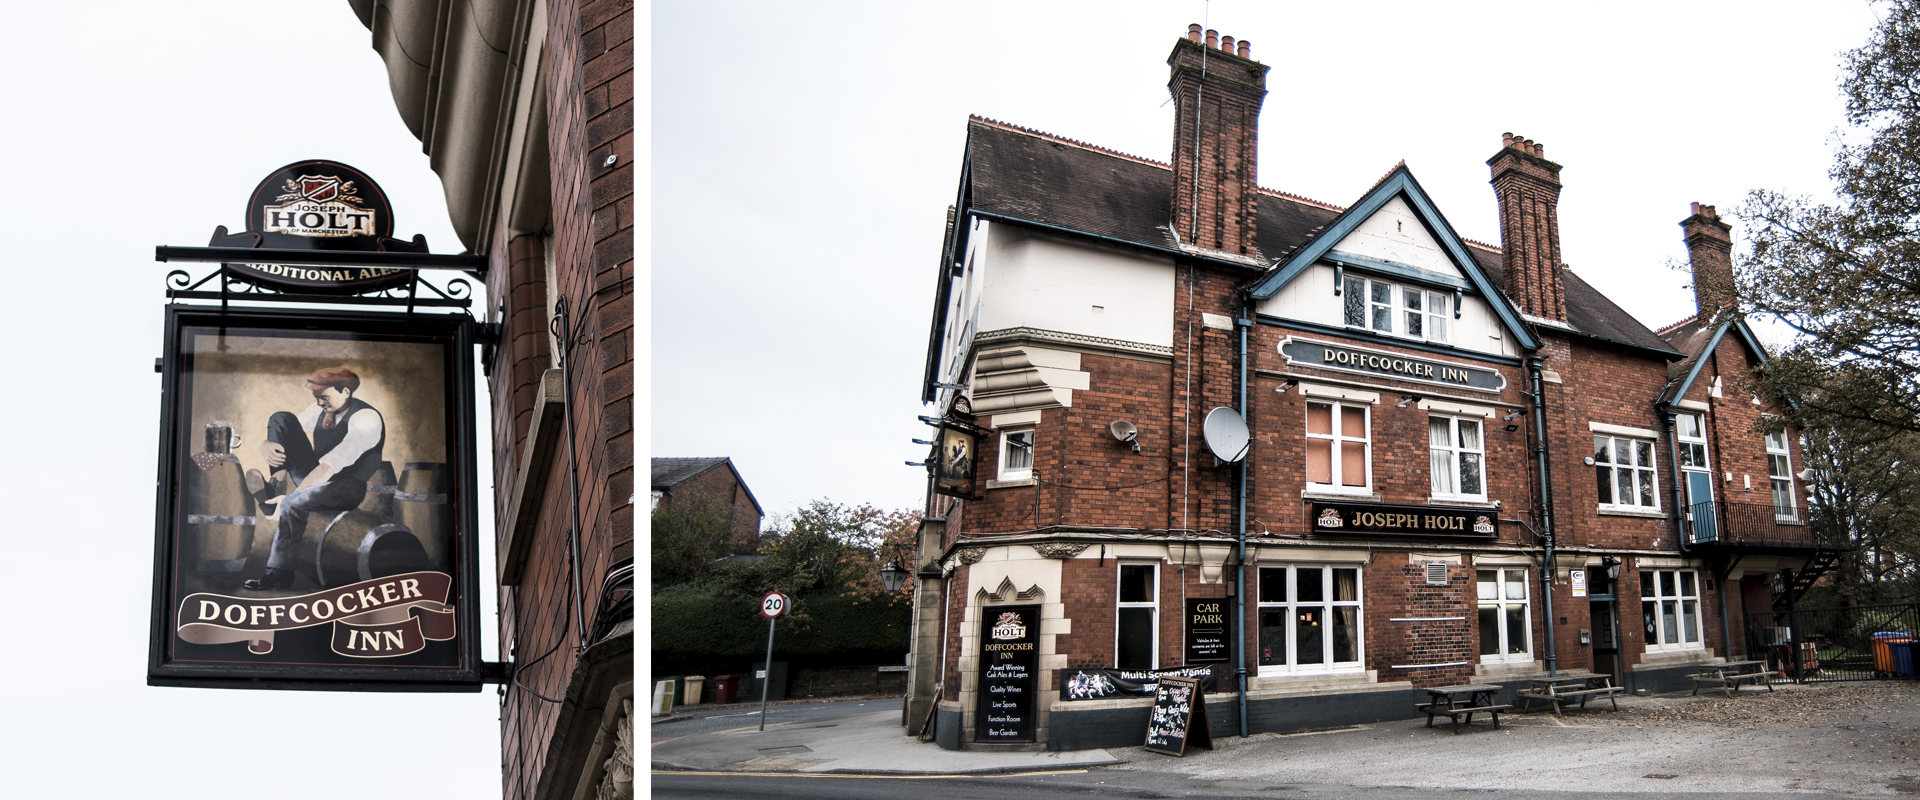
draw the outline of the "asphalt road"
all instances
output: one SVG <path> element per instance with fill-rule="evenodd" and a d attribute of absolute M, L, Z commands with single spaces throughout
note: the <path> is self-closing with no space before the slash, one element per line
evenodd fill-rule
<path fill-rule="evenodd" d="M 1086 800 L 1090 798 L 1257 798 L 1277 800 L 1413 800 L 1429 798 L 1460 798 L 1463 792 L 1497 792 L 1500 800 L 1586 800 L 1807 800 L 1814 797 L 1852 797 L 1852 794 L 1646 791 L 1627 793 L 1597 793 L 1585 791 L 1483 790 L 1291 784 L 1271 781 L 1205 780 L 1181 775 L 1097 770 L 1062 773 L 959 778 L 807 775 L 747 775 L 724 773 L 655 773 L 650 777 L 653 798 L 696 800 L 735 798 L 742 800 L 898 800 L 902 797 L 980 800 Z"/>

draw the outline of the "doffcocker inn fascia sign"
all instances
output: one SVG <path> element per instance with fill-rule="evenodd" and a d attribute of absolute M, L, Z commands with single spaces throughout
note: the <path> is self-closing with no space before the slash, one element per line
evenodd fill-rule
<path fill-rule="evenodd" d="M 1498 371 L 1459 363 L 1422 358 L 1396 353 L 1289 336 L 1281 341 L 1278 348 L 1290 366 L 1305 366 L 1485 392 L 1502 392 L 1507 384 L 1504 375 Z"/>

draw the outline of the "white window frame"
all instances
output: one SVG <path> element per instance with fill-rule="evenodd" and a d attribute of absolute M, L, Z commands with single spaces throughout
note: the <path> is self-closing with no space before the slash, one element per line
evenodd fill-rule
<path fill-rule="evenodd" d="M 1658 477 L 1658 449 L 1654 440 L 1596 432 L 1592 435 L 1596 441 L 1594 464 L 1596 470 L 1608 470 L 1614 498 L 1597 497 L 1599 510 L 1658 511 L 1662 508 Z M 1630 496 L 1635 502 L 1627 503 L 1616 502 L 1621 495 L 1617 471 L 1623 467 L 1632 470 L 1636 478 L 1636 491 Z M 1617 462 L 1618 442 L 1631 442 L 1630 451 L 1638 458 L 1640 451 L 1638 445 L 1647 445 L 1646 455 L 1650 462 L 1644 464 L 1621 464 Z M 1638 481 L 1643 478 L 1651 483 L 1653 504 L 1649 506 L 1639 503 Z M 1601 439 L 1609 440 L 1604 450 L 1598 445 Z M 1601 452 L 1607 456 L 1606 461 L 1599 458 Z"/>
<path fill-rule="evenodd" d="M 1768 458 L 1770 489 L 1776 520 L 1782 522 L 1799 521 L 1788 434 L 1783 432 L 1765 434 L 1765 445 Z M 1781 501 L 1781 491 L 1783 487 L 1785 500 L 1784 513 Z"/>
<path fill-rule="evenodd" d="M 1531 645 L 1532 628 L 1530 595 L 1531 591 L 1527 568 L 1519 567 L 1488 566 L 1476 568 L 1475 582 L 1477 595 L 1484 594 L 1480 590 L 1480 573 L 1494 573 L 1494 598 L 1479 596 L 1476 614 L 1481 609 L 1492 607 L 1495 611 L 1497 645 L 1493 654 L 1481 654 L 1480 661 L 1484 664 L 1530 663 L 1534 660 Z M 1522 652 L 1508 653 L 1515 632 L 1508 630 L 1508 620 L 1503 608 L 1513 605 L 1520 605 L 1523 630 L 1519 632 Z M 1510 573 L 1518 573 L 1520 597 L 1507 597 L 1507 591 L 1514 583 L 1507 579 Z"/>
<path fill-rule="evenodd" d="M 1149 627 L 1152 635 L 1150 664 L 1146 669 L 1157 669 L 1160 650 L 1159 612 L 1158 601 L 1160 590 L 1161 565 L 1154 561 L 1116 561 L 1116 609 L 1113 648 L 1116 667 L 1118 666 L 1121 610 L 1143 608 L 1149 610 Z M 1149 588 L 1147 601 L 1123 601 L 1121 593 L 1124 588 L 1124 574 L 1127 567 L 1145 567 L 1151 570 L 1152 578 Z M 1133 667 L 1120 667 L 1125 670 Z"/>
<path fill-rule="evenodd" d="M 1485 501 L 1487 497 L 1488 472 L 1486 452 L 1486 424 L 1484 418 L 1433 414 L 1429 418 L 1429 426 L 1435 420 L 1445 420 L 1448 424 L 1449 433 L 1448 446 L 1441 448 L 1433 447 L 1429 434 L 1429 466 L 1431 474 L 1433 467 L 1433 453 L 1444 451 L 1449 454 L 1447 460 L 1452 472 L 1452 486 L 1463 487 L 1465 455 L 1478 455 L 1480 492 L 1474 493 L 1456 492 L 1442 493 L 1435 486 L 1430 473 L 1430 492 L 1434 499 L 1474 501 Z M 1479 447 L 1471 450 L 1461 443 L 1460 427 L 1464 424 L 1471 424 L 1479 429 Z"/>
<path fill-rule="evenodd" d="M 1260 565 L 1259 570 L 1285 570 L 1287 574 L 1285 598 L 1278 600 L 1268 600 L 1257 595 L 1261 583 L 1257 572 L 1254 587 L 1257 604 L 1255 631 L 1256 647 L 1260 647 L 1258 637 L 1261 615 L 1270 610 L 1283 611 L 1286 623 L 1284 637 L 1286 652 L 1283 664 L 1259 664 L 1264 660 L 1257 648 L 1254 657 L 1258 677 L 1275 677 L 1288 675 L 1363 672 L 1366 662 L 1366 616 L 1364 610 L 1364 577 L 1359 566 L 1312 564 Z M 1334 608 L 1353 608 L 1355 660 L 1338 662 L 1329 660 L 1318 664 L 1299 664 L 1296 645 L 1299 618 L 1303 605 L 1297 600 L 1301 573 L 1310 574 L 1322 581 L 1325 592 L 1323 599 L 1306 603 L 1304 608 L 1321 610 L 1324 616 L 1321 647 L 1328 660 L 1333 657 Z M 1349 570 L 1353 572 L 1355 599 L 1348 601 L 1334 600 L 1335 586 L 1332 570 Z"/>
<path fill-rule="evenodd" d="M 1650 624 L 1653 630 L 1646 632 L 1646 652 L 1669 652 L 1705 649 L 1704 616 L 1700 578 L 1696 570 L 1650 568 L 1640 570 L 1643 628 Z M 1665 621 L 1669 602 L 1676 614 L 1676 641 L 1667 641 Z M 1693 612 L 1691 616 L 1693 641 L 1687 641 L 1687 631 L 1679 629 L 1688 618 L 1685 612 L 1687 603 L 1692 603 Z M 1675 593 L 1667 595 L 1660 579 L 1661 574 L 1673 574 Z M 1653 620 L 1647 620 L 1645 606 L 1648 602 L 1655 605 Z M 1693 594 L 1685 594 L 1686 577 L 1692 577 Z"/>
<path fill-rule="evenodd" d="M 1002 430 L 999 445 L 997 480 L 1004 481 L 1027 480 L 1032 478 L 1032 469 L 1037 439 L 1034 426 L 1022 426 Z M 1024 466 L 1010 466 L 1011 456 L 1015 450 L 1011 442 L 1017 437 L 1025 437 L 1026 462 Z"/>
<path fill-rule="evenodd" d="M 1346 327 L 1439 344 L 1450 344 L 1453 316 L 1453 292 L 1439 291 L 1422 285 L 1392 282 L 1361 275 L 1350 275 L 1343 278 L 1340 316 Z M 1357 324 L 1348 318 L 1347 309 L 1353 298 L 1358 298 L 1362 318 Z M 1418 335 L 1411 333 L 1410 314 L 1422 316 L 1422 332 Z M 1416 291 L 1421 297 L 1420 308 L 1411 308 L 1406 295 Z M 1375 287 L 1386 287 L 1388 298 L 1384 304 L 1374 298 Z M 1375 325 L 1376 308 L 1386 314 L 1387 325 L 1383 328 Z"/>
<path fill-rule="evenodd" d="M 1308 414 L 1313 404 L 1330 406 L 1331 430 L 1329 434 L 1314 434 L 1303 417 L 1303 438 L 1310 440 L 1330 441 L 1330 483 L 1315 483 L 1310 476 L 1304 476 L 1306 486 L 1313 492 L 1337 494 L 1368 495 L 1372 493 L 1371 447 L 1371 405 L 1367 403 L 1316 399 L 1308 399 Z M 1365 482 L 1363 486 L 1346 486 L 1339 483 L 1343 470 L 1343 443 L 1360 442 L 1365 462 Z M 1342 429 L 1343 411 L 1346 407 L 1361 410 L 1363 419 L 1361 436 L 1355 438 Z M 1304 454 L 1301 467 L 1305 469 Z"/>

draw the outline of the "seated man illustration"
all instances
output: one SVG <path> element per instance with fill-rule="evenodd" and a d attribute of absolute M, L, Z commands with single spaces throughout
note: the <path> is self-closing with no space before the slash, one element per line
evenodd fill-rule
<path fill-rule="evenodd" d="M 279 516 L 264 575 L 241 584 L 248 590 L 277 590 L 290 588 L 295 580 L 292 564 L 310 512 L 335 512 L 354 509 L 364 499 L 369 479 L 381 463 L 385 437 L 383 417 L 376 409 L 354 396 L 362 382 L 357 374 L 343 366 L 319 369 L 304 379 L 314 403 L 298 414 L 277 411 L 270 417 L 262 453 L 273 473 L 270 480 L 254 469 L 247 473 L 248 487 L 269 510 L 277 502 Z"/>

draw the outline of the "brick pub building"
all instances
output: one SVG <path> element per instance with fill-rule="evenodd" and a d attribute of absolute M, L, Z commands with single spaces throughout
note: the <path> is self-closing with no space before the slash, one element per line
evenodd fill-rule
<path fill-rule="evenodd" d="M 973 117 L 937 278 L 923 399 L 946 411 L 962 400 L 980 426 L 976 498 L 931 497 L 916 556 L 917 598 L 906 729 L 916 734 L 930 717 L 942 747 L 975 747 L 982 719 L 982 625 L 1001 607 L 1038 607 L 1036 702 L 1031 747 L 1066 749 L 1140 744 L 1149 699 L 1064 700 L 1059 684 L 1064 668 L 1161 669 L 1187 666 L 1186 603 L 1211 598 L 1232 612 L 1208 714 L 1217 735 L 1261 733 L 1412 717 L 1420 687 L 1466 683 L 1517 685 L 1545 670 L 1593 669 L 1632 689 L 1676 690 L 1699 663 L 1748 656 L 1742 613 L 1773 609 L 1775 578 L 1810 579 L 1825 563 L 1806 526 L 1796 431 L 1763 436 L 1751 426 L 1773 407 L 1741 391 L 1739 378 L 1767 358 L 1747 326 L 1726 307 L 1732 236 L 1712 207 L 1695 204 L 1680 225 L 1694 268 L 1698 315 L 1661 331 L 1649 330 L 1563 265 L 1556 212 L 1561 170 L 1540 144 L 1507 134 L 1487 162 L 1502 225 L 1500 247 L 1462 239 L 1402 163 L 1344 208 L 1257 186 L 1257 131 L 1268 69 L 1242 43 L 1193 26 L 1168 57 L 1176 123 L 1170 164 Z M 1216 408 L 1245 421 L 1245 449 L 1214 455 L 1222 440 L 1202 424 Z"/>
<path fill-rule="evenodd" d="M 520 0 L 493 4 L 351 1 L 387 68 L 397 110 L 443 182 L 452 226 L 469 252 L 488 257 L 487 294 L 476 302 L 475 317 L 494 326 L 494 345 L 482 354 L 491 403 L 495 529 L 498 585 L 499 641 L 514 674 L 500 695 L 503 795 L 508 798 L 633 797 L 633 449 L 633 4 L 619 0 Z"/>

